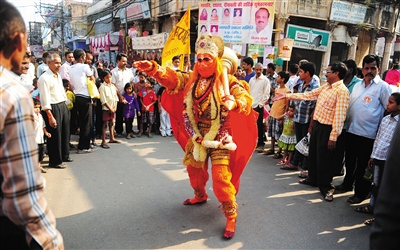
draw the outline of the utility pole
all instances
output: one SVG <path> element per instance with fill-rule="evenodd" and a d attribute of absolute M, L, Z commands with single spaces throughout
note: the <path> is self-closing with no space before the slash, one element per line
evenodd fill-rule
<path fill-rule="evenodd" d="M 56 19 L 60 20 L 61 24 L 60 27 L 61 31 L 61 35 L 59 34 L 56 35 L 60 38 L 61 48 L 61 59 L 63 59 L 65 48 L 65 39 L 64 28 L 65 24 L 64 9 L 64 0 L 61 1 L 61 6 L 48 4 L 42 4 L 42 2 L 40 0 L 39 6 L 41 15 L 46 22 L 48 23 L 48 20 L 43 16 L 42 9 L 52 9 L 56 12 L 54 14 Z M 57 12 L 55 11 L 60 11 L 60 16 L 59 18 L 56 14 Z M 54 31 L 56 29 L 54 28 L 50 28 Z"/>
<path fill-rule="evenodd" d="M 64 0 L 62 0 L 61 5 L 61 60 L 63 59 L 65 47 L 65 42 L 64 38 L 65 40 L 64 27 L 65 23 L 64 22 Z"/>

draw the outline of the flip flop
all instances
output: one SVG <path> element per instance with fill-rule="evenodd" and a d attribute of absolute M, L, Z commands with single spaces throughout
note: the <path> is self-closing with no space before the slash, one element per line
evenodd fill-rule
<path fill-rule="evenodd" d="M 273 149 L 269 149 L 266 151 L 262 153 L 265 155 L 274 155 L 275 153 Z"/>
<path fill-rule="evenodd" d="M 295 166 L 293 167 L 289 165 L 284 165 L 280 167 L 280 169 L 285 170 L 296 170 L 294 171 L 298 170 L 298 167 Z"/>
<path fill-rule="evenodd" d="M 109 149 L 110 147 L 106 144 L 101 144 L 101 147 L 105 149 Z"/>
<path fill-rule="evenodd" d="M 364 206 L 366 207 L 358 207 L 354 208 L 355 211 L 361 213 L 373 214 L 373 213 L 369 206 Z"/>
<path fill-rule="evenodd" d="M 110 143 L 116 143 L 120 144 L 122 142 L 115 140 L 107 142 Z"/>
<path fill-rule="evenodd" d="M 332 202 L 333 200 L 333 195 L 331 194 L 326 194 L 324 198 L 324 200 L 328 202 Z"/>
<path fill-rule="evenodd" d="M 301 184 L 313 186 L 317 186 L 316 185 L 310 182 L 308 178 L 304 178 L 306 179 L 302 179 L 298 182 Z"/>
<path fill-rule="evenodd" d="M 283 157 L 282 153 L 278 152 L 279 153 L 274 154 L 273 159 L 279 159 L 283 158 Z"/>

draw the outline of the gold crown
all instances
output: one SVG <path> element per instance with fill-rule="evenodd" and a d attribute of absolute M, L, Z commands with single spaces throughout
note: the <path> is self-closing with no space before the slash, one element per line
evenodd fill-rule
<path fill-rule="evenodd" d="M 207 53 L 215 57 L 217 57 L 221 58 L 224 52 L 224 46 L 222 38 L 218 36 L 205 35 L 203 34 L 197 39 L 196 44 L 196 54 L 205 53 Z"/>

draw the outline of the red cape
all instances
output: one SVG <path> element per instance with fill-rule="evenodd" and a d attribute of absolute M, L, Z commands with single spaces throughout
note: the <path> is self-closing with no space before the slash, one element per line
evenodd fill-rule
<path fill-rule="evenodd" d="M 257 113 L 252 110 L 248 116 L 242 113 L 238 113 L 236 109 L 229 112 L 227 123 L 229 128 L 229 132 L 237 146 L 236 151 L 231 151 L 230 158 L 230 167 L 232 174 L 231 182 L 235 187 L 237 192 L 239 191 L 240 177 L 252 155 L 256 146 L 258 137 L 257 132 L 257 127 L 256 123 L 257 117 Z M 164 92 L 162 98 L 162 105 L 170 115 L 170 120 L 174 135 L 183 150 L 185 150 L 186 144 L 189 139 L 191 139 L 184 128 L 184 122 L 182 113 L 183 109 L 184 94 L 182 90 L 176 94 L 171 95 L 165 91 Z"/>

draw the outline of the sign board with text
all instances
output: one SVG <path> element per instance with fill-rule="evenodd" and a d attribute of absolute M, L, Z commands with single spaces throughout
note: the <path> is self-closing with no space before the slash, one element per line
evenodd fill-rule
<path fill-rule="evenodd" d="M 231 1 L 203 2 L 199 3 L 199 11 L 198 34 L 209 34 L 221 37 L 225 43 L 230 43 L 237 44 L 241 43 L 254 44 L 271 44 L 272 31 L 274 22 L 275 1 L 271 0 L 261 0 L 257 1 Z"/>
<path fill-rule="evenodd" d="M 316 29 L 313 28 L 300 26 L 289 24 L 287 28 L 286 38 L 294 39 L 293 47 L 311 50 L 323 51 L 323 52 L 327 51 L 328 47 L 327 48 L 329 41 L 331 33 L 329 31 Z"/>
<path fill-rule="evenodd" d="M 367 6 L 365 5 L 358 4 L 345 1 L 334 0 L 332 4 L 330 18 L 330 20 L 335 21 L 354 24 L 363 23 L 364 23 L 364 19 L 367 11 Z"/>

